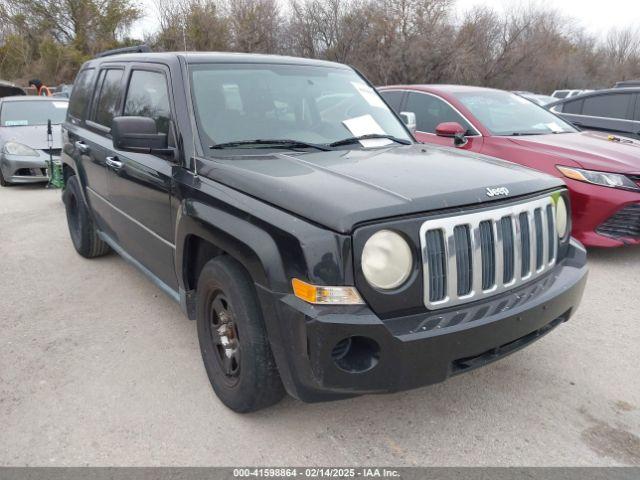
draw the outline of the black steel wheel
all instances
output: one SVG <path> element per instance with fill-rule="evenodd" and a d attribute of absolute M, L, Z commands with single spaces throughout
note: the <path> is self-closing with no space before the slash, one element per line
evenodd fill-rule
<path fill-rule="evenodd" d="M 229 408 L 240 413 L 255 411 L 277 403 L 285 393 L 271 350 L 264 323 L 263 317 L 251 278 L 245 269 L 233 259 L 227 256 L 221 256 L 211 260 L 204 265 L 197 282 L 196 307 L 198 336 L 203 360 L 208 377 L 217 396 Z"/>
<path fill-rule="evenodd" d="M 238 382 L 240 375 L 240 341 L 235 324 L 234 314 L 228 300 L 222 291 L 214 292 L 210 308 L 210 328 L 211 340 L 215 347 L 220 368 L 223 371 L 230 386 L 235 386 Z"/>

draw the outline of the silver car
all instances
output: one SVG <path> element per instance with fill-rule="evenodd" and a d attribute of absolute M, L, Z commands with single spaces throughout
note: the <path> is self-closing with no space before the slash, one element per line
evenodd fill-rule
<path fill-rule="evenodd" d="M 14 96 L 0 98 L 0 185 L 5 186 L 9 184 L 41 182 L 48 182 L 48 172 L 50 153 L 49 146 L 53 155 L 54 162 L 58 162 L 61 149 L 61 124 L 65 118 L 69 100 L 61 98 L 26 96 Z M 48 139 L 47 128 L 48 119 L 52 124 L 52 142 L 50 146 Z"/>

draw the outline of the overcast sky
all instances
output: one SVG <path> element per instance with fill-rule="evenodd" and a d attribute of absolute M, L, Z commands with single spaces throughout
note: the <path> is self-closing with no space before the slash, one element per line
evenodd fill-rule
<path fill-rule="evenodd" d="M 551 6 L 564 15 L 573 19 L 591 33 L 599 35 L 614 27 L 626 27 L 630 25 L 640 25 L 640 0 L 612 0 L 608 1 L 598 0 L 547 0 L 543 3 L 539 0 L 534 0 L 533 3 L 543 6 Z M 144 11 L 148 12 L 144 18 L 135 24 L 132 33 L 135 38 L 140 38 L 145 33 L 153 33 L 156 29 L 156 5 L 155 0 L 138 0 Z M 457 0 L 454 14 L 458 16 L 477 5 L 483 5 L 499 10 L 512 7 L 516 4 L 521 4 L 522 0 Z M 288 0 L 283 0 L 284 4 Z"/>
<path fill-rule="evenodd" d="M 547 0 L 546 2 L 534 1 L 533 4 L 543 7 L 550 7 L 558 11 L 562 14 L 572 19 L 592 33 L 599 35 L 615 27 L 626 27 L 640 24 L 640 0 L 612 0 L 608 1 L 598 0 Z M 499 10 L 503 10 L 511 5 L 523 2 L 509 0 L 456 0 L 456 11 L 463 12 L 477 5 L 483 5 Z"/>

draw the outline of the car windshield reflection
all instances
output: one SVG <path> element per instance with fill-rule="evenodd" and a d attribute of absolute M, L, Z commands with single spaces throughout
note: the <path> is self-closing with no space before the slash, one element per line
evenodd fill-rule
<path fill-rule="evenodd" d="M 483 91 L 481 92 L 458 92 L 454 94 L 463 104 L 493 135 L 504 136 L 518 136 L 576 132 L 577 130 L 559 117 L 526 99 L 512 93 L 501 91 Z"/>
<path fill-rule="evenodd" d="M 352 70 L 339 68 L 260 64 L 262 65 L 195 65 L 191 69 L 192 93 L 200 136 L 204 146 L 227 145 L 241 142 L 244 147 L 265 148 L 264 139 L 287 139 L 272 144 L 272 148 L 302 147 L 306 144 L 317 149 L 317 145 L 329 145 L 354 137 L 369 136 L 390 137 L 358 142 L 346 142 L 344 146 L 380 146 L 394 144 L 397 138 L 402 143 L 411 141 L 407 131 L 374 89 Z M 213 147 L 212 152 L 221 150 Z"/>

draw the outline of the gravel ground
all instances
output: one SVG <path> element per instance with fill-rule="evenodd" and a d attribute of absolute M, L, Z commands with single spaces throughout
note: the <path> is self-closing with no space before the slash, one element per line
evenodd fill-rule
<path fill-rule="evenodd" d="M 76 466 L 239 465 L 422 465 L 565 466 L 640 465 L 640 267 L 640 248 L 590 252 L 590 277 L 582 306 L 572 320 L 530 347 L 488 367 L 456 377 L 446 383 L 399 394 L 362 397 L 338 402 L 310 405 L 288 398 L 274 408 L 240 417 L 223 407 L 211 390 L 200 357 L 194 323 L 185 319 L 176 305 L 141 274 L 115 255 L 87 261 L 75 253 L 68 235 L 59 191 L 14 186 L 0 189 L 0 465 Z"/>

